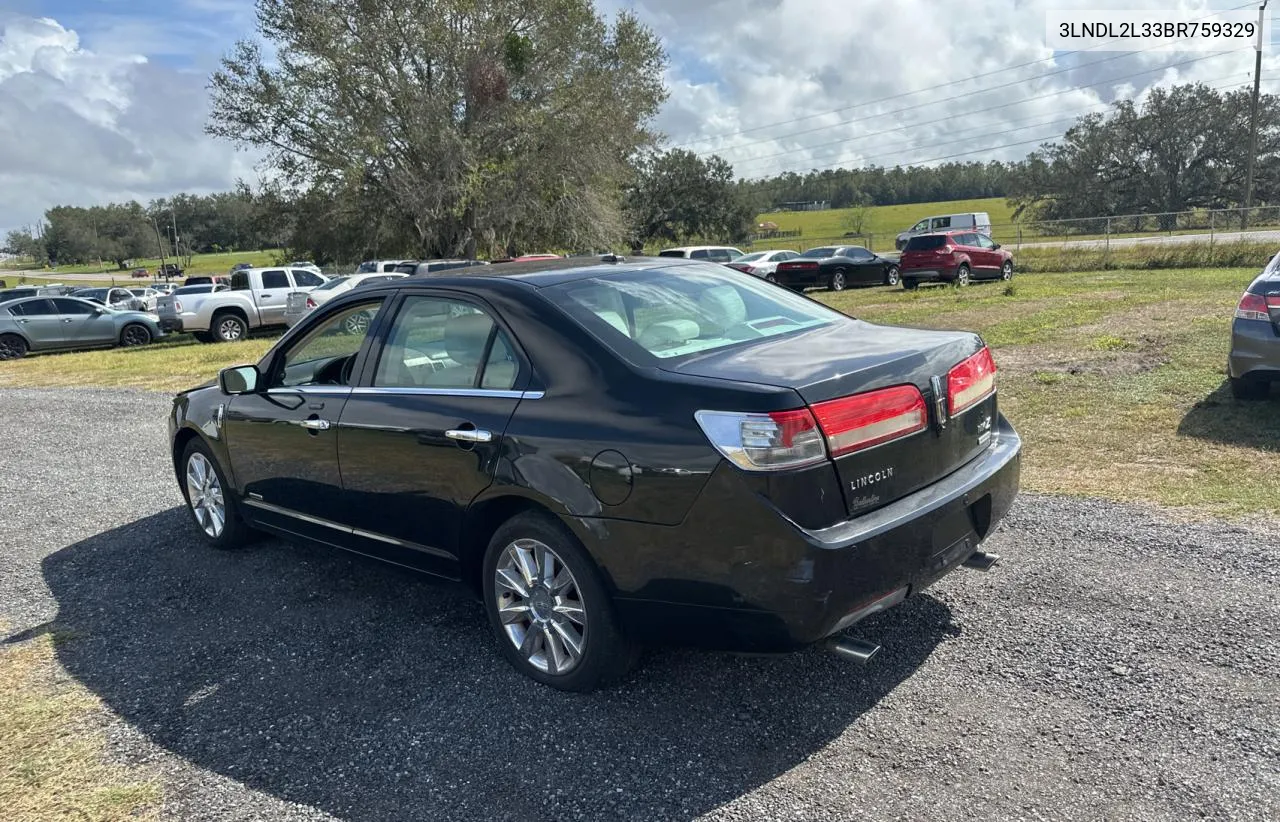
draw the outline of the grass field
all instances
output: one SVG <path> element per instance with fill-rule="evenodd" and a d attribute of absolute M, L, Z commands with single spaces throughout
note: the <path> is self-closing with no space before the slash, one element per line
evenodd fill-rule
<path fill-rule="evenodd" d="M 183 272 L 188 275 L 201 274 L 226 274 L 232 265 L 244 261 L 257 267 L 278 264 L 281 252 L 276 250 L 255 251 L 194 255 L 190 266 Z M 15 267 L 24 274 L 41 275 L 61 278 L 77 274 L 102 273 L 119 275 L 123 280 L 128 280 L 132 268 L 146 268 L 153 273 L 161 266 L 159 258 L 135 259 L 131 268 L 121 271 L 108 261 L 104 266 L 96 262 L 76 265 L 60 266 L 56 268 Z M 167 258 L 165 262 L 174 262 L 173 258 Z"/>
<path fill-rule="evenodd" d="M 874 322 L 979 331 L 992 346 L 1002 373 L 1001 406 L 1026 438 L 1025 489 L 1189 506 L 1206 513 L 1234 514 L 1257 511 L 1280 515 L 1273 465 L 1280 443 L 1279 398 L 1263 403 L 1241 404 L 1228 395 L 1224 372 L 1231 309 L 1257 268 L 1132 270 L 1067 274 L 1023 274 L 1006 284 L 979 285 L 967 289 L 927 288 L 914 292 L 883 288 L 814 295 L 849 314 Z M 0 386 L 80 385 L 123 386 L 172 392 L 213 378 L 222 366 L 256 361 L 272 343 L 267 338 L 226 345 L 201 345 L 181 337 L 145 348 L 41 356 L 0 364 Z"/>
<path fill-rule="evenodd" d="M 894 251 L 894 239 L 899 232 L 906 230 L 925 217 L 954 213 L 987 211 L 994 225 L 1011 223 L 1012 211 L 1004 197 L 886 206 L 875 206 L 868 209 L 862 232 L 872 235 L 871 248 L 878 251 Z M 802 237 L 758 241 L 752 247 L 757 250 L 767 248 L 793 248 L 797 250 L 825 243 L 852 230 L 846 223 L 853 209 L 832 209 L 823 211 L 773 212 L 759 215 L 757 222 L 771 221 L 777 224 L 780 230 L 802 230 Z M 1004 242 L 1014 237 L 1004 238 L 997 236 L 997 240 Z"/>

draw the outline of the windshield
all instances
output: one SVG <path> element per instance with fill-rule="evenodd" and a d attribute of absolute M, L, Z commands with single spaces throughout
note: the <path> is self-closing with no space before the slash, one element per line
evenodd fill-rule
<path fill-rule="evenodd" d="M 313 290 L 320 291 L 326 291 L 334 289 L 344 285 L 349 281 L 349 277 L 344 277 L 332 279 L 317 287 Z"/>
<path fill-rule="evenodd" d="M 808 250 L 799 255 L 801 258 L 818 259 L 827 258 L 835 256 L 837 249 L 833 247 L 821 247 Z"/>
<path fill-rule="evenodd" d="M 763 281 L 693 266 L 629 271 L 566 283 L 546 289 L 552 300 L 619 349 L 635 351 L 636 347 L 657 358 L 666 359 L 717 349 L 833 323 L 841 315 L 826 307 Z"/>

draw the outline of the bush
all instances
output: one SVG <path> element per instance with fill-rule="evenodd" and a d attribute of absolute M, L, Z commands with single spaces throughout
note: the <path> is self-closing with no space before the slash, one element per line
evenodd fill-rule
<path fill-rule="evenodd" d="M 1081 248 L 1064 247 L 1012 249 L 1018 269 L 1023 272 L 1072 272 L 1139 268 L 1148 270 L 1215 267 L 1245 267 L 1262 268 L 1277 252 L 1277 246 L 1265 242 L 1241 240 L 1221 243 L 1195 242 L 1146 243 L 1139 245 L 1119 245 L 1109 250 L 1092 246 Z"/>

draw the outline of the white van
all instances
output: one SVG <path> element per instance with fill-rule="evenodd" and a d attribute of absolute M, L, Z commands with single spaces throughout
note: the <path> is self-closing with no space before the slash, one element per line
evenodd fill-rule
<path fill-rule="evenodd" d="M 933 216 L 923 219 L 909 229 L 897 235 L 895 245 L 900 252 L 912 236 L 926 233 L 959 229 L 971 229 L 981 234 L 990 235 L 991 231 L 991 223 L 988 212 L 973 212 Z"/>

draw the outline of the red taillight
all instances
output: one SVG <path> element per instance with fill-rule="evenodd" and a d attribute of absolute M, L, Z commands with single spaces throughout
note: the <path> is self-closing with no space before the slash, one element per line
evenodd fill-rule
<path fill-rule="evenodd" d="M 753 273 L 754 269 L 752 266 L 745 264 L 734 264 L 729 266 L 740 271 L 748 274 Z"/>
<path fill-rule="evenodd" d="M 947 383 L 947 390 L 949 413 L 953 416 L 983 400 L 995 391 L 996 379 L 996 366 L 988 348 L 983 349 L 955 366 L 948 372 Z"/>
<path fill-rule="evenodd" d="M 308 295 L 305 302 L 305 307 L 308 309 L 314 309 L 317 307 L 317 303 Z"/>
<path fill-rule="evenodd" d="M 1280 308 L 1280 297 L 1265 298 L 1261 295 L 1246 292 L 1242 297 L 1235 312 L 1235 317 L 1239 319 L 1271 321 L 1268 307 L 1272 299 L 1276 300 L 1276 306 Z"/>
<path fill-rule="evenodd" d="M 927 411 L 923 396 L 915 386 L 902 385 L 814 404 L 813 410 L 819 426 L 824 433 L 832 458 L 886 442 L 924 429 L 927 424 Z"/>
<path fill-rule="evenodd" d="M 180 301 L 175 299 L 173 302 L 174 311 L 180 313 L 181 313 L 183 309 Z"/>

